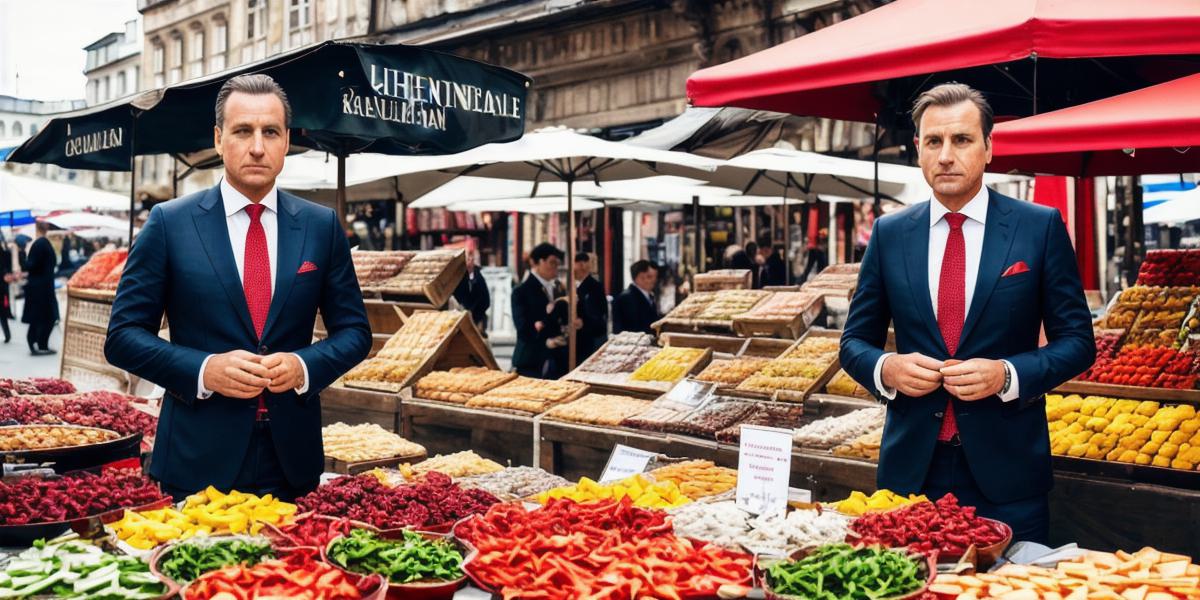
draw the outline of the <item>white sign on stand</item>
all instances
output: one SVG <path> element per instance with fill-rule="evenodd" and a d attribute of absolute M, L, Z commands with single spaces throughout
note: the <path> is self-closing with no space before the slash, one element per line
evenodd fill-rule
<path fill-rule="evenodd" d="M 737 506 L 754 514 L 781 514 L 786 511 L 789 495 L 790 465 L 792 453 L 792 430 L 752 425 L 742 425 L 741 430 L 736 498 Z"/>
<path fill-rule="evenodd" d="M 654 457 L 654 453 L 618 444 L 614 448 L 599 480 L 600 483 L 604 483 L 621 480 L 636 474 L 643 473 L 649 463 Z"/>

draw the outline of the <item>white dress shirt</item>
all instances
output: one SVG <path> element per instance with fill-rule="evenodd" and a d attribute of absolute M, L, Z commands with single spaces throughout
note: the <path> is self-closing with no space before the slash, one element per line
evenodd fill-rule
<path fill-rule="evenodd" d="M 244 280 L 244 266 L 246 237 L 252 221 L 245 208 L 253 202 L 232 186 L 226 179 L 221 178 L 220 189 L 231 246 L 240 282 Z M 274 185 L 259 203 L 266 209 L 259 216 L 266 238 L 270 270 L 270 279 L 273 297 L 277 266 L 278 228 L 278 189 Z M 202 364 L 198 380 L 198 399 L 206 399 L 214 393 L 203 385 L 203 376 L 208 360 L 214 355 L 208 355 Z M 304 375 L 304 382 L 296 391 L 300 394 L 306 393 L 308 386 L 308 371 L 303 359 L 296 355 L 300 362 Z"/>
<path fill-rule="evenodd" d="M 965 292 L 964 317 L 969 314 L 977 281 L 982 252 L 989 201 L 988 187 L 982 185 L 980 190 L 959 212 L 967 217 L 963 222 L 962 230 L 965 244 Z M 951 211 L 935 199 L 930 199 L 930 229 L 928 251 L 928 287 L 934 314 L 937 315 L 941 271 L 946 245 L 950 232 L 950 226 L 944 217 Z M 895 398 L 897 390 L 883 386 L 882 369 L 884 361 L 894 353 L 886 353 L 878 360 L 874 372 L 875 384 L 881 395 L 890 401 Z M 999 397 L 1004 401 L 1010 401 L 1020 397 L 1016 369 L 1005 359 L 1004 363 L 1011 380 L 1008 392 Z"/>
<path fill-rule="evenodd" d="M 530 273 L 540 282 L 546 293 L 549 302 L 554 300 L 555 280 L 548 280 L 543 278 L 535 272 L 531 270 Z"/>

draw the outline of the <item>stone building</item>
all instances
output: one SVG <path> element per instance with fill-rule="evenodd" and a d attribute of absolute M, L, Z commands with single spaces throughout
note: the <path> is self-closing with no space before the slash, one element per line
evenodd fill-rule
<path fill-rule="evenodd" d="M 126 21 L 123 31 L 109 33 L 84 47 L 86 54 L 84 74 L 87 78 L 86 91 L 86 102 L 88 106 L 95 106 L 132 95 L 142 90 L 141 73 L 141 52 L 143 40 L 139 26 L 139 20 Z M 129 174 L 125 172 L 95 172 L 91 183 L 97 187 L 116 192 L 127 193 L 129 188 Z"/>
<path fill-rule="evenodd" d="M 56 113 L 85 108 L 85 100 L 76 100 L 46 101 L 19 98 L 0 94 L 0 145 L 14 144 L 37 133 L 40 128 Z M 3 163 L 3 168 L 19 174 L 29 174 L 59 181 L 66 181 L 78 183 L 88 183 L 81 180 L 81 172 L 61 168 L 51 165 L 29 165 L 13 163 Z"/>

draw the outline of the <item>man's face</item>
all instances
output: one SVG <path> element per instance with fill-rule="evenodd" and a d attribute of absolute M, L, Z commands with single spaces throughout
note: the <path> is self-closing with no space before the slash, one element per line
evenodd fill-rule
<path fill-rule="evenodd" d="M 983 136 L 980 110 L 971 102 L 966 101 L 949 106 L 931 106 L 926 109 L 921 118 L 916 142 L 919 150 L 919 163 L 925 178 L 939 199 L 968 199 L 976 193 L 982 184 L 983 171 L 992 158 L 991 139 Z"/>
<path fill-rule="evenodd" d="M 540 261 L 534 262 L 533 269 L 538 276 L 546 280 L 551 280 L 556 279 L 561 262 L 558 257 L 553 255 Z"/>
<path fill-rule="evenodd" d="M 651 268 L 637 275 L 634 279 L 635 285 L 646 292 L 652 292 L 658 276 L 656 269 Z"/>
<path fill-rule="evenodd" d="M 576 281 L 586 278 L 590 274 L 591 270 L 589 262 L 583 261 L 578 261 L 573 263 L 573 275 Z"/>
<path fill-rule="evenodd" d="M 215 148 L 224 161 L 226 176 L 234 186 L 244 193 L 265 194 L 274 183 L 284 164 L 284 159 L 289 146 L 289 132 L 285 124 L 285 111 L 281 100 L 273 94 L 253 94 L 234 92 L 227 99 L 224 111 L 224 127 L 214 129 Z"/>

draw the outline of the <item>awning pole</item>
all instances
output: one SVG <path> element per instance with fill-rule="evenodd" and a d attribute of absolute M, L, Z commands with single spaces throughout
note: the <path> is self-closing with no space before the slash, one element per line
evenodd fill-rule
<path fill-rule="evenodd" d="M 136 216 L 135 212 L 136 194 L 136 155 L 134 151 L 134 145 L 136 126 L 136 115 L 134 115 L 130 122 L 130 178 L 129 233 L 129 247 L 132 248 L 134 237 L 134 225 Z"/>
<path fill-rule="evenodd" d="M 791 278 L 790 265 L 791 267 L 790 252 L 790 216 L 788 213 L 787 195 L 792 178 L 790 173 L 786 173 L 784 178 L 785 184 L 783 191 L 783 215 L 782 222 L 783 228 L 784 254 L 783 258 L 785 265 L 785 279 L 782 285 L 790 285 Z M 750 259 L 754 262 L 754 256 Z M 771 252 L 774 253 L 773 247 Z"/>
<path fill-rule="evenodd" d="M 347 227 L 346 214 L 345 168 L 345 157 L 340 151 L 337 155 L 337 189 L 335 199 L 335 208 L 337 212 L 338 221 L 341 225 L 344 233 Z"/>
<path fill-rule="evenodd" d="M 567 188 L 567 210 L 568 214 L 567 243 L 567 249 L 564 262 L 567 262 L 567 281 L 568 303 L 567 329 L 568 335 L 568 372 L 573 371 L 576 365 L 576 330 L 574 326 L 577 315 L 576 310 L 576 293 L 573 269 L 575 251 L 574 247 L 575 227 L 575 217 L 573 207 L 573 176 L 566 180 Z"/>

